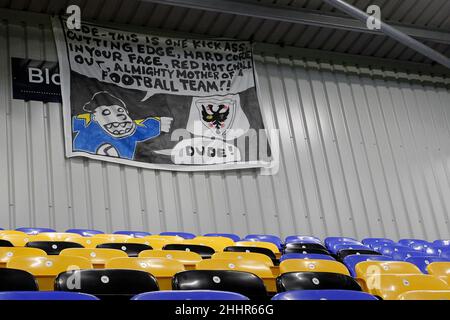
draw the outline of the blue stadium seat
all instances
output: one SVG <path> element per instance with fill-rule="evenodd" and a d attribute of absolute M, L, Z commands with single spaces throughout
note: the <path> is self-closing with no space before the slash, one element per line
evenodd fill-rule
<path fill-rule="evenodd" d="M 445 246 L 449 246 L 450 248 L 450 240 L 436 240 L 433 242 L 433 246 L 439 246 L 437 247 Z"/>
<path fill-rule="evenodd" d="M 367 293 L 359 291 L 343 290 L 298 290 L 294 291 L 283 292 L 278 294 L 273 297 L 272 300 L 379 300 L 375 297 Z"/>
<path fill-rule="evenodd" d="M 158 235 L 165 236 L 177 236 L 181 237 L 185 239 L 193 239 L 197 236 L 191 233 L 183 232 L 162 232 Z"/>
<path fill-rule="evenodd" d="M 368 246 L 372 247 L 372 245 L 378 245 L 376 244 L 386 243 L 393 244 L 395 243 L 393 240 L 385 238 L 366 238 L 361 241 L 364 245 L 368 245 Z"/>
<path fill-rule="evenodd" d="M 130 300 L 196 300 L 227 300 L 231 301 L 232 300 L 236 301 L 243 300 L 250 300 L 245 296 L 237 293 L 224 291 L 204 290 L 181 290 L 177 291 L 159 291 L 144 293 L 135 296 Z"/>
<path fill-rule="evenodd" d="M 380 255 L 348 255 L 350 256 L 346 256 L 343 260 L 343 262 L 348 269 L 349 269 L 350 273 L 352 276 L 356 276 L 355 270 L 355 266 L 360 262 L 367 261 L 391 261 L 392 259 L 391 257 Z"/>
<path fill-rule="evenodd" d="M 81 235 L 84 237 L 90 237 L 97 234 L 103 234 L 104 232 L 99 230 L 89 229 L 69 229 L 64 232 L 69 233 L 73 233 Z"/>
<path fill-rule="evenodd" d="M 135 238 L 140 238 L 144 237 L 149 236 L 152 234 L 148 232 L 138 231 L 115 231 L 114 234 L 117 234 L 128 235 Z"/>
<path fill-rule="evenodd" d="M 408 246 L 414 243 L 417 244 L 429 244 L 429 242 L 421 239 L 402 239 L 398 241 L 398 244 L 401 245 Z"/>
<path fill-rule="evenodd" d="M 244 241 L 256 241 L 269 242 L 274 244 L 280 249 L 281 249 L 283 244 L 282 243 L 281 239 L 278 237 L 273 235 L 255 234 L 248 234 L 244 239 Z"/>
<path fill-rule="evenodd" d="M 427 270 L 427 266 L 431 263 L 436 262 L 446 262 L 450 261 L 450 259 L 447 259 L 435 256 L 418 256 L 414 257 L 410 257 L 405 259 L 405 261 L 416 265 L 424 274 L 428 274 Z"/>
<path fill-rule="evenodd" d="M 352 243 L 359 244 L 361 243 L 357 240 L 353 238 L 345 237 L 328 237 L 324 239 L 324 243 L 327 248 L 330 249 L 331 249 L 332 246 L 339 243 L 339 242 L 346 243 Z"/>
<path fill-rule="evenodd" d="M 281 262 L 285 260 L 292 259 L 301 259 L 320 260 L 328 260 L 335 261 L 335 260 L 332 256 L 323 254 L 311 254 L 293 253 L 289 253 L 281 256 L 280 261 Z"/>
<path fill-rule="evenodd" d="M 373 250 L 369 247 L 364 245 L 352 243 L 341 243 L 343 244 L 338 243 L 329 248 L 330 252 L 337 254 L 339 251 L 344 250 L 350 249 L 357 250 Z"/>
<path fill-rule="evenodd" d="M 393 245 L 391 246 L 384 246 L 377 252 L 380 252 L 382 255 L 391 256 L 396 252 L 414 252 L 414 250 L 406 246 L 400 245 Z"/>
<path fill-rule="evenodd" d="M 438 249 L 439 255 L 439 256 L 443 258 L 450 259 L 450 248 L 446 249 Z"/>
<path fill-rule="evenodd" d="M 25 227 L 20 227 L 22 228 L 17 228 L 14 230 L 19 231 L 20 231 L 25 233 L 33 235 L 33 234 L 37 234 L 47 232 L 56 232 L 56 230 L 49 228 L 43 228 Z"/>
<path fill-rule="evenodd" d="M 53 291 L 11 291 L 9 292 L 0 292 L 0 300 L 100 300 L 94 296 L 89 294 L 69 292 Z"/>
<path fill-rule="evenodd" d="M 421 257 L 428 256 L 427 254 L 419 251 L 410 251 L 406 250 L 404 251 L 394 252 L 392 256 L 392 259 L 398 261 L 406 261 L 406 259 L 414 257 Z"/>
<path fill-rule="evenodd" d="M 204 234 L 204 236 L 211 237 L 224 237 L 232 239 L 235 242 L 237 242 L 241 240 L 241 239 L 238 235 L 230 233 L 206 233 L 208 234 Z"/>
<path fill-rule="evenodd" d="M 383 243 L 385 242 L 381 243 L 373 244 L 370 246 L 373 250 L 380 252 L 382 248 L 387 247 L 398 245 L 399 244 L 393 243 Z"/>
<path fill-rule="evenodd" d="M 322 243 L 320 239 L 315 237 L 309 236 L 292 235 L 285 238 L 285 244 L 292 243 L 300 242 L 301 243 Z"/>

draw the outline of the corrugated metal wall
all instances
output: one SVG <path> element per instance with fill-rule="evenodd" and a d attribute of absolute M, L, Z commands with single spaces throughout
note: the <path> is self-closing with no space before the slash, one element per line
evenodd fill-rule
<path fill-rule="evenodd" d="M 10 57 L 57 60 L 50 24 L 27 21 L 20 23 L 5 21 L 10 17 L 4 17 L 0 24 L 0 172 L 0 226 L 6 228 L 21 226 L 49 226 L 61 230 L 71 227 L 96 228 L 111 231 L 121 229 L 146 230 L 157 232 L 168 230 L 183 230 L 199 234 L 208 232 L 271 233 L 283 236 L 291 234 L 311 234 L 321 237 L 329 235 L 368 236 L 387 236 L 395 239 L 412 236 L 429 239 L 449 237 L 450 179 L 450 90 L 439 84 L 440 79 L 339 65 L 319 64 L 309 61 L 261 56 L 257 58 L 263 113 L 266 123 L 280 128 L 281 168 L 276 176 L 261 176 L 254 170 L 206 173 L 181 173 L 147 170 L 82 159 L 65 159 L 64 153 L 61 105 L 52 103 L 27 102 L 11 99 Z"/>

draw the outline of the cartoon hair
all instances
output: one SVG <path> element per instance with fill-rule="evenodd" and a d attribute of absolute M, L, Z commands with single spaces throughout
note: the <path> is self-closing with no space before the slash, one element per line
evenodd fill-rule
<path fill-rule="evenodd" d="M 114 96 L 108 92 L 106 91 L 102 91 L 94 94 L 90 101 L 86 103 L 83 107 L 83 110 L 90 113 L 93 113 L 95 109 L 101 106 L 119 105 L 126 109 L 127 109 L 125 103 L 120 99 Z"/>

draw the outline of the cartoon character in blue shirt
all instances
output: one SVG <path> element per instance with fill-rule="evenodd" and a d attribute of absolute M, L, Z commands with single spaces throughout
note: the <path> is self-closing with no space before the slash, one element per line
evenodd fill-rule
<path fill-rule="evenodd" d="M 133 160 L 136 148 L 138 142 L 142 142 L 157 137 L 163 132 L 169 132 L 173 118 L 161 117 L 152 117 L 141 120 L 134 120 L 129 116 L 129 112 L 124 102 L 120 99 L 105 91 L 95 93 L 90 101 L 83 106 L 83 110 L 87 112 L 83 114 L 73 117 L 73 131 L 75 135 L 73 142 L 73 150 L 88 153 L 116 157 Z"/>

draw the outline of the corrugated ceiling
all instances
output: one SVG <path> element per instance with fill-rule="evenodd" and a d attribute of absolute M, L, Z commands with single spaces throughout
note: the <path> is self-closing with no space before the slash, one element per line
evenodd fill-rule
<path fill-rule="evenodd" d="M 81 6 L 84 18 L 105 22 L 114 22 L 174 31 L 185 32 L 218 37 L 228 37 L 266 43 L 360 55 L 417 62 L 431 63 L 431 61 L 412 50 L 384 36 L 297 24 L 236 15 L 152 3 L 147 1 L 133 0 L 80 0 L 76 1 L 50 0 L 0 0 L 0 7 L 11 9 L 54 14 L 62 13 L 69 4 L 77 4 Z M 446 0 L 348 0 L 348 2 L 363 10 L 370 4 L 378 4 L 382 9 L 383 20 L 417 27 L 450 32 L 450 1 Z M 344 16 L 320 0 L 240 0 L 264 6 L 271 6 L 340 15 Z M 450 45 L 431 42 L 424 43 L 445 55 L 450 56 Z"/>

